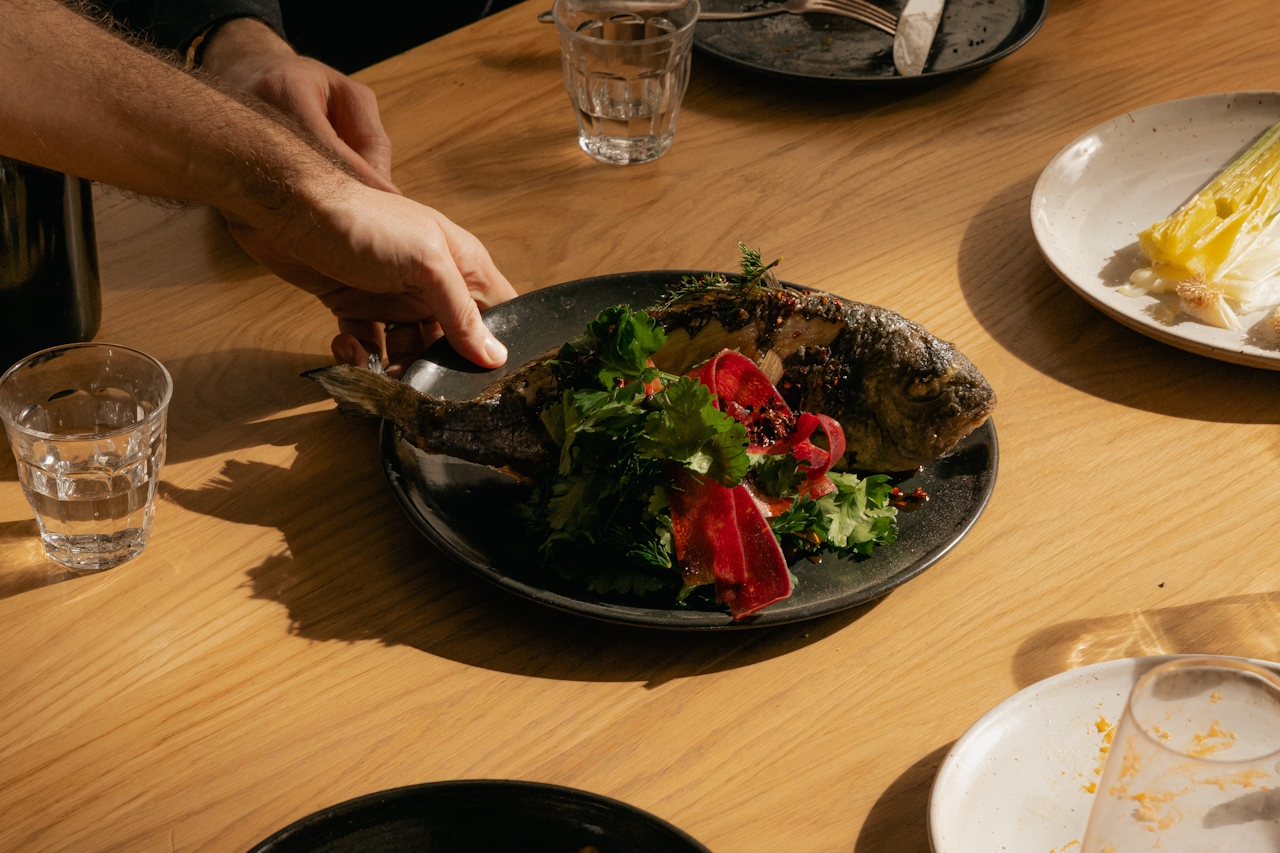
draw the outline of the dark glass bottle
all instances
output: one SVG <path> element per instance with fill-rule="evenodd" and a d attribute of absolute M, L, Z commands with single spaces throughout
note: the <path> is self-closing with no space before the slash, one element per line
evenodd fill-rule
<path fill-rule="evenodd" d="M 90 181 L 0 157 L 0 373 L 27 354 L 52 346 L 91 339 L 97 331 L 102 311 Z"/>

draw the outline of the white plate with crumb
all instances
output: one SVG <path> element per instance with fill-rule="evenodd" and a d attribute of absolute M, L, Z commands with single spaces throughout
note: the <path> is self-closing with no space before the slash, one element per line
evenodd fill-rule
<path fill-rule="evenodd" d="M 1042 173 L 1032 194 L 1031 221 L 1040 250 L 1051 267 L 1089 302 L 1119 322 L 1163 342 L 1199 354 L 1239 364 L 1280 370 L 1280 337 L 1270 325 L 1270 308 L 1240 317 L 1244 330 L 1236 331 L 1212 327 L 1179 312 L 1176 294 L 1125 295 L 1119 291 L 1135 269 L 1148 265 L 1137 246 L 1137 233 L 1174 212 L 1243 152 L 1249 144 L 1280 119 L 1280 91 L 1253 91 L 1197 96 L 1149 106 L 1114 118 L 1076 139 L 1055 156 Z"/>
<path fill-rule="evenodd" d="M 956 742 L 941 766 L 931 791 L 928 817 L 930 842 L 934 853 L 1079 853 L 1106 752 L 1133 685 L 1142 674 L 1177 655 L 1119 659 L 1086 666 L 1053 676 L 1023 689 L 985 714 Z M 1279 670 L 1280 665 L 1254 660 L 1255 664 Z"/>

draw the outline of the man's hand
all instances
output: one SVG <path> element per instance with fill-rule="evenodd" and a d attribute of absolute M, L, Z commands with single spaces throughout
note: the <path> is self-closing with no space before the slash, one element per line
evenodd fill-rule
<path fill-rule="evenodd" d="M 477 239 L 434 210 L 411 204 L 406 221 L 419 221 L 419 235 L 403 228 L 388 240 L 393 218 L 380 211 L 390 201 L 384 198 L 369 204 L 385 224 L 361 229 L 362 237 L 347 228 L 355 222 L 349 214 L 324 223 L 310 238 L 319 243 L 352 241 L 352 247 L 368 256 L 368 268 L 318 273 L 312 260 L 228 216 L 233 234 L 246 250 L 275 273 L 313 293 L 339 318 L 339 333 L 330 344 L 336 362 L 364 366 L 372 353 L 388 364 L 388 373 L 398 375 L 433 342 L 444 334 L 461 354 L 487 367 L 505 362 L 506 349 L 484 329 L 478 312 L 516 295 Z M 316 60 L 299 56 L 272 28 L 253 18 L 237 18 L 218 26 L 206 40 L 202 53 L 204 69 L 225 84 L 259 98 L 293 118 L 348 163 L 365 185 L 400 194 L 390 177 L 391 143 L 381 124 L 375 96 L 370 89 Z M 337 260 L 331 244 L 316 247 Z M 418 268 L 407 268 L 405 258 L 417 257 Z"/>
<path fill-rule="evenodd" d="M 236 18 L 221 24 L 208 36 L 202 49 L 202 67 L 230 87 L 251 94 L 299 121 L 315 137 L 347 162 L 364 183 L 391 192 L 399 192 L 390 177 L 391 143 L 381 123 L 375 94 L 367 87 L 316 60 L 300 56 L 272 29 L 255 18 Z"/>
<path fill-rule="evenodd" d="M 217 206 L 245 250 L 283 278 L 317 295 L 339 318 L 338 346 L 350 344 L 349 333 L 371 352 L 383 352 L 386 323 L 394 326 L 391 343 L 397 350 L 416 324 L 424 343 L 438 326 L 461 355 L 489 368 L 504 363 L 507 351 L 481 322 L 480 310 L 516 295 L 477 239 L 436 211 L 353 178 L 280 123 L 96 27 L 56 0 L 0 0 L 0 154 L 145 194 Z"/>
<path fill-rule="evenodd" d="M 284 279 L 318 296 L 339 319 L 340 333 L 333 343 L 334 357 L 340 362 L 364 365 L 369 352 L 391 358 L 391 372 L 398 373 L 442 332 L 461 355 L 482 366 L 493 368 L 505 363 L 507 350 L 484 325 L 479 312 L 517 295 L 478 239 L 435 210 L 399 196 L 392 196 L 344 177 L 306 190 L 308 211 L 302 216 L 286 209 L 280 222 L 250 222 L 228 214 L 230 230 L 247 252 Z"/>

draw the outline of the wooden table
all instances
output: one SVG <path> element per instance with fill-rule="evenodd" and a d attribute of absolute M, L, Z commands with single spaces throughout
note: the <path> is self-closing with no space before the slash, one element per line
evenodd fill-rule
<path fill-rule="evenodd" d="M 360 73 L 379 95 L 401 188 L 473 230 L 522 292 L 591 274 L 654 268 L 733 268 L 737 239 L 784 257 L 784 277 L 899 310 L 965 350 L 999 392 L 1000 481 L 984 517 L 945 560 L 876 603 L 815 621 L 767 630 L 699 636 L 623 628 L 559 614 L 493 588 L 435 552 L 396 508 L 380 470 L 375 423 L 343 420 L 299 372 L 325 363 L 333 321 L 318 302 L 267 274 L 239 251 L 211 211 L 161 209 L 105 190 L 96 199 L 106 309 L 100 338 L 140 347 L 167 363 L 177 383 L 153 541 L 143 558 L 99 576 L 69 577 L 45 560 L 7 453 L 0 479 L 0 851 L 239 851 L 307 813 L 364 793 L 429 780 L 507 778 L 563 784 L 619 798 L 676 823 L 719 853 L 925 851 L 928 786 L 950 744 L 989 707 L 1038 679 L 1094 661 L 1156 652 L 1209 652 L 1280 658 L 1280 578 L 1274 529 L 1280 514 L 1280 398 L 1274 373 L 1206 360 L 1156 343 L 1102 316 L 1060 282 L 1038 255 L 1027 216 L 1032 183 L 1055 152 L 1086 129 L 1134 107 L 1206 92 L 1280 87 L 1274 0 L 1224 0 L 1211 10 L 1191 0 L 1054 0 L 1045 28 L 1021 50 L 987 70 L 907 94 L 817 88 L 750 76 L 697 55 L 674 149 L 655 164 L 625 169 L 597 165 L 576 148 L 553 30 L 535 23 L 533 1 Z"/>

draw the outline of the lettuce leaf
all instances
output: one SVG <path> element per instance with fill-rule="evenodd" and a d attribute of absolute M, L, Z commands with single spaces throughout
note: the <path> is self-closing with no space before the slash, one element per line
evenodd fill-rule
<path fill-rule="evenodd" d="M 887 504 L 892 487 L 886 475 L 873 475 L 860 479 L 853 474 L 828 473 L 837 487 L 836 492 L 818 499 L 817 504 L 827 521 L 826 542 L 839 552 L 850 552 L 869 555 L 877 544 L 889 544 L 897 540 L 896 518 L 897 509 Z"/>

